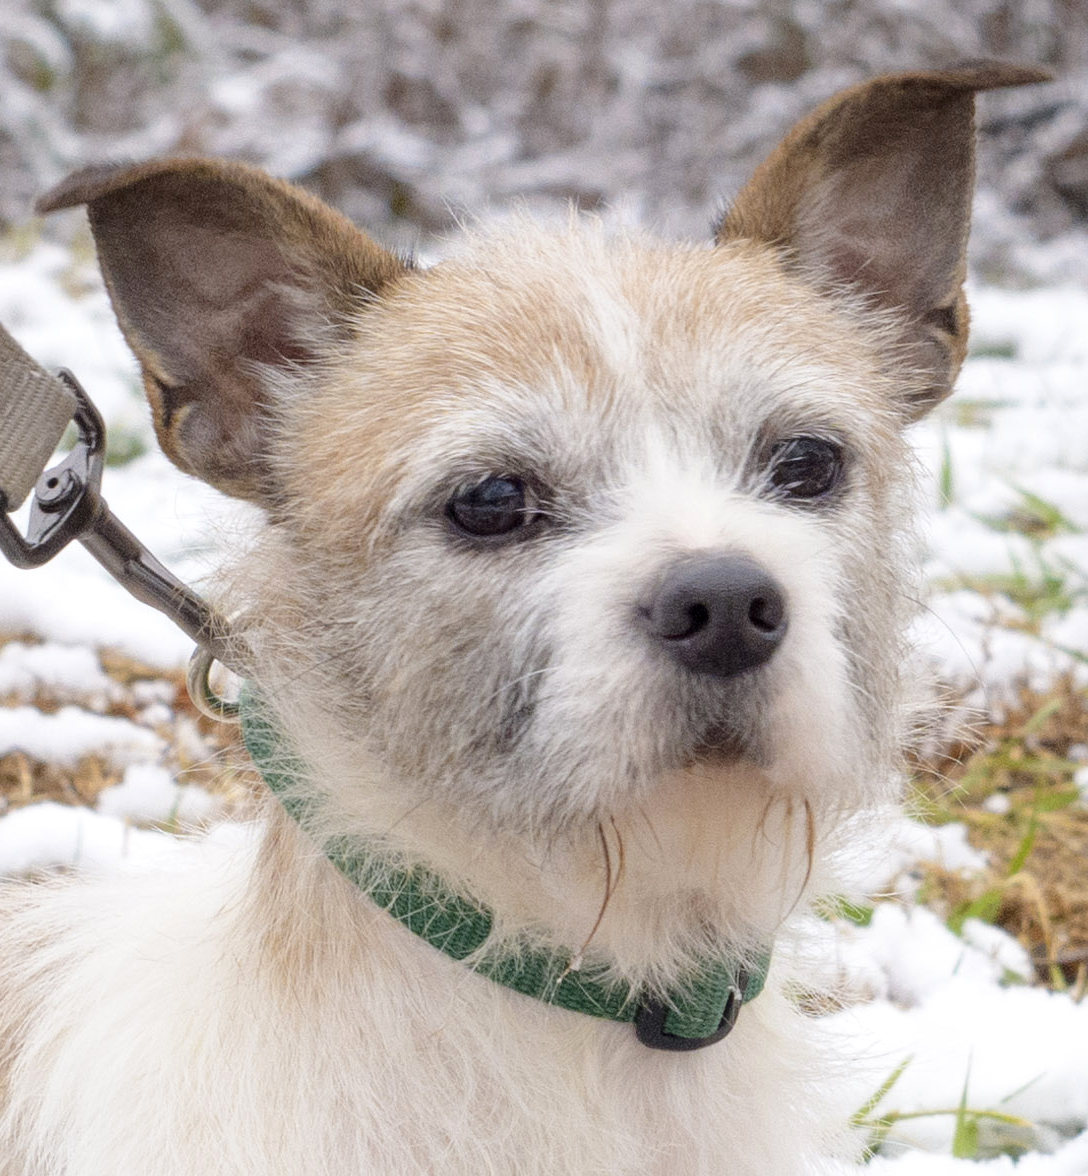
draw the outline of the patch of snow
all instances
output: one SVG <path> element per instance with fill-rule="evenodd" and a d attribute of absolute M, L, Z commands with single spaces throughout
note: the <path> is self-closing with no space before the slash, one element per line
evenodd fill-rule
<path fill-rule="evenodd" d="M 55 11 L 65 26 L 75 29 L 79 29 L 97 41 L 119 43 L 146 49 L 151 48 L 155 25 L 156 10 L 144 0 L 112 0 L 107 5 L 98 0 L 56 0 Z"/>
<path fill-rule="evenodd" d="M 164 703 L 152 703 L 138 711 L 137 717 L 140 724 L 153 729 L 169 726 L 174 720 L 174 712 L 171 707 Z"/>
<path fill-rule="evenodd" d="M 173 822 L 183 826 L 196 825 L 214 816 L 221 808 L 219 801 L 204 789 L 194 785 L 179 785 L 166 769 L 150 764 L 131 764 L 126 770 L 121 783 L 104 789 L 98 796 L 97 808 L 100 813 L 127 821 L 144 824 Z"/>
<path fill-rule="evenodd" d="M 888 999 L 898 1006 L 912 1008 L 924 1003 L 955 977 L 965 978 L 976 984 L 984 985 L 1002 979 L 1004 968 L 993 953 L 997 948 L 989 943 L 984 948 L 956 936 L 927 908 L 885 902 L 877 904 L 869 926 L 854 928 L 850 936 L 860 944 L 867 959 L 881 969 L 887 979 L 886 992 Z"/>
<path fill-rule="evenodd" d="M 1073 783 L 1080 795 L 1081 803 L 1088 804 L 1088 767 L 1081 767 L 1074 772 Z"/>
<path fill-rule="evenodd" d="M 1011 811 L 1011 802 L 1007 794 L 1002 792 L 994 792 L 983 801 L 982 807 L 988 812 L 998 815 L 1005 815 Z"/>
<path fill-rule="evenodd" d="M 1006 706 L 1016 701 L 1021 683 L 1042 692 L 1061 676 L 1070 675 L 1080 680 L 1086 667 L 1077 655 L 1080 637 L 1079 612 L 1045 622 L 1041 635 L 1004 627 L 1003 620 L 1015 614 L 1011 605 L 996 598 L 986 598 L 966 590 L 934 596 L 911 630 L 914 643 L 932 659 L 942 679 L 964 693 L 967 706 L 999 716 Z"/>
<path fill-rule="evenodd" d="M 1077 447 L 1081 468 L 1060 468 L 1048 463 L 1025 473 L 1017 479 L 1016 486 L 1035 496 L 1057 511 L 1066 523 L 1082 531 L 1088 528 L 1088 499 L 1085 495 L 1085 475 L 1088 471 L 1088 430 L 1083 437 L 1084 444 Z"/>
<path fill-rule="evenodd" d="M 986 855 L 973 848 L 967 839 L 967 828 L 960 823 L 954 822 L 939 826 L 928 825 L 903 815 L 892 820 L 879 862 L 879 872 L 868 879 L 871 892 L 904 886 L 903 876 L 920 862 L 933 863 L 948 871 L 959 871 L 968 875 L 984 869 L 988 863 Z"/>
<path fill-rule="evenodd" d="M 1025 983 L 1034 977 L 1034 966 L 1027 952 L 1019 942 L 1001 928 L 974 918 L 969 918 L 964 923 L 961 934 L 965 942 L 989 958 L 998 970 L 993 978 L 1014 977 Z"/>
<path fill-rule="evenodd" d="M 87 809 L 50 802 L 41 802 L 10 812 L 0 818 L 0 874 L 15 875 L 59 867 L 98 867 L 114 864 L 123 859 L 140 859 L 159 856 L 169 836 L 159 832 L 134 828 L 124 820 Z"/>
<path fill-rule="evenodd" d="M 50 242 L 39 242 L 24 258 L 0 260 L 0 320 L 31 356 L 48 369 L 72 368 L 101 413 L 108 429 L 120 427 L 143 438 L 150 445 L 153 437 L 148 412 L 143 400 L 136 362 L 124 341 L 93 261 L 76 263 L 68 250 Z"/>
<path fill-rule="evenodd" d="M 1043 365 L 1064 362 L 1088 363 L 1088 338 L 1083 327 L 1088 320 L 1088 290 L 1074 286 L 1061 286 L 1032 290 L 1007 290 L 992 286 L 979 286 L 973 283 L 967 289 L 972 311 L 971 335 L 973 352 L 984 351 L 1008 342 L 1013 344 L 1016 359 L 1029 364 Z"/>
<path fill-rule="evenodd" d="M 1082 605 L 1072 609 L 1064 615 L 1048 619 L 1042 627 L 1043 634 L 1047 641 L 1061 649 L 1088 654 L 1088 605 Z"/>
<path fill-rule="evenodd" d="M 0 756 L 17 751 L 39 760 L 74 768 L 80 759 L 89 755 L 99 755 L 114 765 L 121 766 L 140 760 L 154 759 L 165 750 L 165 744 L 158 735 L 125 719 L 94 714 L 73 706 L 66 706 L 52 714 L 45 714 L 32 707 L 20 706 L 12 708 L 0 708 Z"/>
<path fill-rule="evenodd" d="M 829 1031 L 841 1033 L 840 1046 L 846 1056 L 868 1060 L 868 1088 L 859 1084 L 855 1092 L 858 1106 L 904 1059 L 910 1059 L 900 1079 L 880 1103 L 880 1110 L 905 1113 L 956 1110 L 966 1089 L 969 1107 L 996 1110 L 1026 1119 L 1032 1126 L 1027 1143 L 1051 1147 L 1082 1129 L 1088 1120 L 1088 1005 L 1077 1004 L 1063 994 L 1022 986 L 1002 987 L 971 962 L 966 946 L 946 932 L 952 943 L 944 946 L 933 926 L 919 939 L 909 934 L 901 946 L 885 941 L 890 951 L 913 957 L 901 963 L 900 977 L 916 982 L 909 993 L 917 1002 L 905 1007 L 884 1000 L 856 1006 L 830 1017 Z M 955 1115 L 928 1114 L 896 1124 L 896 1144 L 950 1155 Z M 939 967 L 917 957 L 922 950 L 936 952 Z M 960 969 L 948 972 L 949 963 L 960 959 Z M 1000 1133 L 1000 1125 L 988 1125 L 986 1131 Z"/>
<path fill-rule="evenodd" d="M 79 696 L 101 706 L 117 693 L 117 687 L 105 673 L 95 653 L 85 646 L 67 646 L 49 642 L 38 645 L 30 645 L 19 642 L 10 642 L 0 648 L 0 696 L 12 696 L 27 701 L 44 691 L 65 696 Z"/>
<path fill-rule="evenodd" d="M 11 632 L 31 632 L 58 642 L 113 648 L 153 667 L 172 668 L 183 665 L 192 650 L 192 642 L 164 616 L 135 601 L 121 586 L 112 581 L 87 553 L 73 544 L 43 568 L 27 572 L 0 562 L 0 630 Z"/>
<path fill-rule="evenodd" d="M 929 531 L 930 557 L 925 570 L 931 579 L 976 578 L 1014 574 L 1017 568 L 1031 568 L 1034 564 L 1034 549 L 1023 535 L 1001 533 L 978 525 L 965 507 L 954 507 L 936 514 L 931 520 Z M 978 502 L 970 508 L 973 513 L 985 514 L 1005 499 L 996 499 L 987 487 L 987 496 L 977 495 Z"/>
<path fill-rule="evenodd" d="M 918 1151 L 909 1151 L 897 1158 L 876 1157 L 863 1171 L 875 1176 L 1084 1176 L 1088 1171 L 1088 1133 L 1077 1137 L 1051 1154 L 1028 1154 L 1017 1160 L 1004 1156 L 988 1160 L 974 1161 Z"/>

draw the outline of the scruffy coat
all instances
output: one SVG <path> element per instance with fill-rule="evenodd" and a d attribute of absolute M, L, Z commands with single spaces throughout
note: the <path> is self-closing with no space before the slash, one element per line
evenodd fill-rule
<path fill-rule="evenodd" d="M 228 582 L 256 684 L 305 768 L 295 786 L 311 803 L 305 831 L 269 799 L 245 836 L 212 836 L 154 868 L 0 888 L 0 1168 L 1 1176 L 239 1176 L 464 1174 L 758 1176 L 829 1172 L 851 1144 L 824 1096 L 835 1065 L 786 989 L 806 976 L 790 948 L 789 918 L 835 885 L 835 863 L 865 814 L 890 799 L 904 722 L 902 633 L 914 593 L 909 546 L 910 460 L 903 429 L 947 394 L 965 350 L 964 259 L 971 189 L 974 91 L 1040 79 L 1035 71 L 979 66 L 879 79 L 840 94 L 792 131 L 724 216 L 713 247 L 675 246 L 577 221 L 553 230 L 518 221 L 474 236 L 452 258 L 426 271 L 388 253 L 314 198 L 241 165 L 182 159 L 79 173 L 44 200 L 46 210 L 86 202 L 117 316 L 141 364 L 161 443 L 180 467 L 263 507 L 267 521 Z M 321 850 L 380 837 L 495 911 L 495 939 L 523 936 L 604 962 L 629 982 L 664 988 L 700 953 L 723 942 L 740 958 L 776 944 L 771 980 L 721 1044 L 676 1055 L 641 1046 L 630 1027 L 551 1007 L 500 987 L 417 939 L 342 878 Z M 685 666 L 647 620 L 662 582 L 684 559 L 739 551 L 779 586 L 788 621 L 772 658 L 740 673 Z M 520 496 L 519 517 L 494 537 L 459 527 L 452 503 L 494 477 Z M 785 476 L 783 453 L 823 453 L 825 478 Z"/>

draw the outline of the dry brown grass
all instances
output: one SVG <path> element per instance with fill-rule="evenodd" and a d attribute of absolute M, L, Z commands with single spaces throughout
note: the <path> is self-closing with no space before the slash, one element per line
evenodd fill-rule
<path fill-rule="evenodd" d="M 101 666 L 118 689 L 115 696 L 93 707 L 96 713 L 126 719 L 151 728 L 165 740 L 170 750 L 168 764 L 180 783 L 197 784 L 227 800 L 229 810 L 245 798 L 245 783 L 236 766 L 244 762 L 238 730 L 234 725 L 215 722 L 200 714 L 189 700 L 182 671 L 164 672 L 110 650 L 99 652 Z M 45 800 L 76 805 L 93 805 L 103 789 L 121 782 L 122 771 L 100 756 L 84 756 L 73 768 L 37 759 L 17 750 L 0 757 L 0 812 Z M 60 691 L 44 691 L 29 697 L 0 696 L 0 705 L 31 705 L 45 713 L 53 713 L 66 704 L 86 705 L 86 700 Z M 154 683 L 165 706 L 154 721 L 149 723 L 146 703 L 138 697 L 140 684 Z M 29 635 L 0 634 L 0 647 L 13 639 L 35 644 L 39 639 Z"/>
<path fill-rule="evenodd" d="M 989 868 L 974 877 L 928 865 L 920 897 L 956 927 L 971 915 L 993 922 L 1017 937 L 1031 953 L 1040 980 L 1056 987 L 1084 991 L 1088 977 L 1088 809 L 1073 782 L 1088 740 L 1088 695 L 1067 679 L 1043 695 L 1024 690 L 1004 721 L 978 729 L 970 742 L 953 746 L 939 762 L 918 766 L 914 777 L 921 814 L 935 822 L 960 821 L 967 827 L 970 844 L 988 854 Z"/>

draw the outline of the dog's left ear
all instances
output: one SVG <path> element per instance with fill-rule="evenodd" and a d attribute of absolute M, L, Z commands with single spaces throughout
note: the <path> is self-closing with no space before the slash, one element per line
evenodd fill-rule
<path fill-rule="evenodd" d="M 718 227 L 718 243 L 744 237 L 779 248 L 788 264 L 828 293 L 847 288 L 864 296 L 868 306 L 895 316 L 901 336 L 897 367 L 909 375 L 905 411 L 910 420 L 921 416 L 949 393 L 966 351 L 968 316 L 963 290 L 974 173 L 974 96 L 977 91 L 1049 80 L 1047 71 L 995 63 L 982 63 L 942 71 L 884 76 L 838 94 L 798 124 L 758 168 Z"/>
<path fill-rule="evenodd" d="M 104 278 L 123 333 L 140 363 L 160 445 L 174 463 L 228 493 L 268 505 L 277 501 L 277 478 L 269 457 L 276 426 L 271 389 L 319 366 L 324 358 L 346 344 L 369 305 L 395 287 L 408 266 L 314 196 L 247 165 L 197 157 L 84 169 L 70 177 L 37 202 L 42 213 L 86 203 Z"/>

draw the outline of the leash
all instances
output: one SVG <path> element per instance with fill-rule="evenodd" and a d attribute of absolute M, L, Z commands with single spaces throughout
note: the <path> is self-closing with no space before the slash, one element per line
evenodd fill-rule
<path fill-rule="evenodd" d="M 190 588 L 172 575 L 112 513 L 100 493 L 105 451 L 105 431 L 101 416 L 75 377 L 65 369 L 54 376 L 36 362 L 0 324 L 0 552 L 18 568 L 36 568 L 49 561 L 76 539 L 137 599 L 165 614 L 198 644 L 189 671 L 189 690 L 199 708 L 218 718 L 231 718 L 232 705 L 218 698 L 207 682 L 213 661 L 219 661 L 237 674 L 244 675 L 244 648 L 231 636 L 229 623 Z M 44 470 L 71 421 L 77 429 L 77 442 L 61 462 Z M 33 490 L 25 536 L 9 516 L 21 506 Z"/>
<path fill-rule="evenodd" d="M 0 552 L 18 568 L 37 568 L 77 539 L 135 598 L 165 614 L 198 644 L 187 673 L 189 692 L 198 708 L 216 718 L 241 720 L 246 748 L 268 786 L 291 817 L 306 829 L 307 803 L 294 786 L 304 769 L 249 689 L 237 704 L 220 699 L 208 682 L 215 660 L 245 678 L 245 645 L 231 634 L 229 623 L 192 590 L 171 574 L 111 512 L 101 494 L 106 434 L 101 416 L 75 377 L 65 369 L 54 376 L 38 365 L 0 324 Z M 534 999 L 583 1015 L 633 1024 L 638 1041 L 652 1049 L 692 1051 L 722 1040 L 733 1028 L 742 1005 L 762 992 L 770 962 L 769 949 L 749 959 L 722 952 L 704 957 L 685 978 L 665 993 L 638 989 L 610 974 L 607 964 L 525 942 L 500 952 L 487 946 L 495 923 L 493 912 L 451 888 L 424 865 L 403 862 L 394 851 L 378 841 L 326 854 L 335 867 L 370 899 L 424 941 L 488 979 Z M 44 469 L 72 421 L 77 430 L 77 442 L 59 464 Z M 9 517 L 34 491 L 25 535 Z"/>

